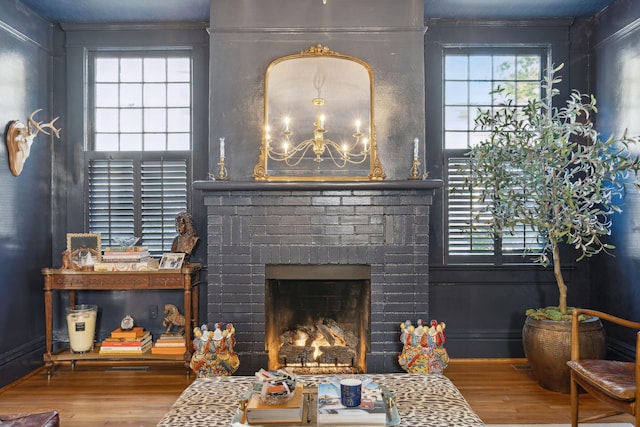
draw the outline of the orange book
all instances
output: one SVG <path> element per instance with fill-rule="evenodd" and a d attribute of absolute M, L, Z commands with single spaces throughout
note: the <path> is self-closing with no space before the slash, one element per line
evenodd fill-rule
<path fill-rule="evenodd" d="M 154 354 L 177 355 L 181 355 L 185 353 L 186 351 L 186 347 L 157 347 L 155 346 L 151 348 L 151 353 Z"/>
<path fill-rule="evenodd" d="M 144 327 L 135 327 L 130 330 L 123 330 L 120 328 L 115 329 L 111 334 L 111 338 L 138 338 L 144 335 Z"/>

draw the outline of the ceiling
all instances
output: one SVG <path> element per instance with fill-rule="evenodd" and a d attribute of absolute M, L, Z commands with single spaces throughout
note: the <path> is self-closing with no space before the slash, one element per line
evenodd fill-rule
<path fill-rule="evenodd" d="M 158 22 L 209 21 L 209 0 L 16 0 L 16 2 L 24 4 L 46 20 L 55 23 L 131 23 Z M 605 8 L 616 0 L 424 0 L 425 18 L 449 18 L 466 19 L 470 18 L 491 19 L 567 18 L 579 18 L 592 16 Z M 329 5 L 332 0 L 325 0 Z"/>

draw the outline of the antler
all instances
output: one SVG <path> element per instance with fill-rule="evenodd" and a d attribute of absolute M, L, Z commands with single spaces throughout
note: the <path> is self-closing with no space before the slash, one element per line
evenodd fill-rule
<path fill-rule="evenodd" d="M 42 132 L 45 134 L 49 135 L 51 134 L 44 129 L 49 129 L 53 132 L 56 137 L 60 138 L 59 133 L 61 129 L 54 126 L 54 121 L 58 120 L 59 116 L 54 118 L 51 122 L 43 124 L 34 120 L 34 116 L 43 109 L 38 109 L 31 113 L 28 119 L 29 131 L 29 135 L 35 136 L 38 132 Z M 31 129 L 32 125 L 36 130 L 35 134 Z"/>
<path fill-rule="evenodd" d="M 60 138 L 59 133 L 61 129 L 56 128 L 54 124 L 59 117 L 54 118 L 51 122 L 47 123 L 37 122 L 33 117 L 43 109 L 36 109 L 29 117 L 26 125 L 18 120 L 14 120 L 10 122 L 6 132 L 5 138 L 8 149 L 10 170 L 14 176 L 18 176 L 22 171 L 25 161 L 29 157 L 31 147 L 35 137 L 39 132 L 43 132 L 44 134 L 51 135 L 50 131 L 58 138 Z"/>

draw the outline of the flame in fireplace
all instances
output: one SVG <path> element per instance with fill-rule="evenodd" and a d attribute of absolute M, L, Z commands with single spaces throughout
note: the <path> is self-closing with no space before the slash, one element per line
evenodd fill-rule
<path fill-rule="evenodd" d="M 326 340 L 324 340 L 317 338 L 319 339 L 314 340 L 312 344 L 315 350 L 313 356 L 314 360 L 318 360 L 318 359 L 322 353 L 323 352 L 319 349 L 322 344 L 327 345 L 327 344 Z"/>
<path fill-rule="evenodd" d="M 318 359 L 323 353 L 320 349 L 321 346 L 326 346 L 330 345 L 328 341 L 322 336 L 318 336 L 309 346 L 314 348 L 313 357 L 314 360 L 318 360 Z M 294 340 L 294 345 L 300 347 L 307 347 L 307 343 L 309 339 L 309 336 L 299 329 Z M 344 343 L 337 343 L 337 345 L 344 345 Z"/>
<path fill-rule="evenodd" d="M 309 346 L 314 348 L 313 359 L 317 360 L 322 353 L 320 349 L 320 345 L 327 345 L 327 341 L 320 338 L 316 338 Z M 306 347 L 309 339 L 309 336 L 305 333 L 299 330 L 298 330 L 294 341 L 294 345 L 300 347 Z"/>
<path fill-rule="evenodd" d="M 294 345 L 302 347 L 306 345 L 306 340 L 307 342 L 308 337 L 305 333 L 299 330 L 298 330 L 294 341 Z"/>

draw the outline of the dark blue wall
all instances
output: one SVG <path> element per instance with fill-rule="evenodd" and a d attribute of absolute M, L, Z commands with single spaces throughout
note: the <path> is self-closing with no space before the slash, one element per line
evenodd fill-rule
<path fill-rule="evenodd" d="M 612 133 L 621 135 L 626 129 L 630 135 L 640 135 L 640 40 L 640 3 L 632 0 L 624 0 L 617 3 L 596 20 L 592 50 L 594 54 L 593 68 L 595 77 L 595 92 L 599 107 L 597 125 L 605 138 Z M 633 184 L 629 184 L 622 213 L 615 218 L 614 227 L 611 239 L 616 248 L 614 257 L 601 256 L 592 261 L 591 288 L 593 307 L 631 320 L 640 321 L 640 192 Z M 633 337 L 616 330 L 609 330 L 609 343 L 614 351 L 629 356 L 634 352 Z M 640 145 L 633 147 L 634 153 L 640 153 Z"/>
<path fill-rule="evenodd" d="M 43 107 L 42 118 L 61 116 L 62 138 L 53 143 L 39 135 L 21 176 L 13 177 L 9 170 L 5 143 L 0 143 L 0 369 L 0 388 L 41 365 L 44 348 L 44 329 L 41 266 L 59 266 L 66 233 L 84 231 L 83 196 L 84 93 L 82 85 L 84 48 L 99 46 L 147 46 L 164 43 L 195 48 L 198 59 L 194 69 L 196 114 L 193 179 L 204 179 L 218 154 L 209 150 L 215 151 L 218 130 L 246 147 L 256 143 L 245 129 L 236 139 L 224 128 L 223 113 L 245 111 L 231 108 L 237 104 L 238 94 L 221 91 L 216 98 L 216 108 L 210 112 L 208 101 L 209 87 L 208 37 L 203 28 L 173 28 L 97 26 L 55 28 L 22 8 L 17 11 L 14 0 L 0 0 L 0 55 L 3 71 L 0 75 L 0 121 L 3 127 L 12 119 L 25 120 L 31 111 Z M 542 22 L 512 24 L 431 22 L 425 37 L 425 112 L 417 111 L 418 120 L 425 118 L 430 179 L 442 177 L 442 156 L 440 152 L 440 49 L 443 43 L 490 41 L 537 41 L 553 45 L 555 63 L 566 62 L 570 86 L 596 92 L 600 108 L 598 122 L 605 134 L 626 128 L 639 135 L 640 83 L 637 71 L 640 67 L 638 21 L 640 6 L 635 0 L 621 0 L 596 19 L 577 22 Z M 557 292 L 550 272 L 535 266 L 530 268 L 479 269 L 472 267 L 450 268 L 437 263 L 442 253 L 441 202 L 434 198 L 430 236 L 430 315 L 447 323 L 451 357 L 512 357 L 522 355 L 520 336 L 524 308 L 555 302 Z M 640 292 L 636 279 L 640 272 L 640 214 L 639 193 L 631 191 L 612 238 L 617 246 L 615 259 L 603 256 L 567 268 L 571 305 L 587 305 L 639 320 Z M 109 322 L 100 324 L 102 336 L 125 311 L 138 316 L 154 328 L 158 327 L 148 315 L 148 306 L 174 301 L 180 304 L 180 294 L 170 296 L 155 291 L 134 293 L 120 292 L 89 293 L 79 296 L 80 302 L 98 303 Z M 282 28 L 283 34 L 295 34 L 296 43 L 276 48 L 286 54 L 324 36 L 320 33 L 305 36 L 298 28 Z M 196 192 L 192 201 L 193 213 L 200 236 L 206 236 L 206 215 L 201 194 Z M 416 131 L 404 129 L 416 122 L 415 116 L 406 123 L 393 125 L 404 130 L 395 135 L 391 125 L 386 134 L 409 145 Z M 240 96 L 252 107 L 251 119 L 259 124 L 262 106 L 259 90 L 248 97 Z M 621 353 L 629 349 L 630 338 L 613 332 L 612 341 Z M 206 264 L 206 242 L 200 243 L 195 259 Z M 250 84 L 256 88 L 264 69 L 253 70 Z M 385 77 L 390 83 L 407 77 L 395 71 Z M 225 38 L 231 46 L 238 38 L 248 42 L 241 32 Z M 59 308 L 55 334 L 64 336 Z M 248 179 L 250 172 L 232 167 L 233 174 Z M 225 54 L 248 57 L 230 46 Z M 208 118 L 216 128 L 209 137 Z M 259 29 L 259 15 L 256 23 L 251 22 L 252 31 Z M 337 38 L 323 40 L 333 48 Z M 234 152 L 240 160 L 248 149 Z M 226 72 L 226 66 L 214 67 L 215 71 Z M 206 288 L 200 298 L 206 305 Z M 65 298 L 56 298 L 61 308 Z"/>
<path fill-rule="evenodd" d="M 188 52 L 193 56 L 193 135 L 192 176 L 196 179 L 206 179 L 208 158 L 207 149 L 208 127 L 208 36 L 204 24 L 190 23 L 167 25 L 65 25 L 56 52 L 61 59 L 56 65 L 55 73 L 65 77 L 55 88 L 66 102 L 60 107 L 66 109 L 66 123 L 68 143 L 57 155 L 53 179 L 56 184 L 54 203 L 59 206 L 53 226 L 53 259 L 49 265 L 60 266 L 60 254 L 66 247 L 66 233 L 87 232 L 84 208 L 85 187 L 84 170 L 85 137 L 90 131 L 84 117 L 87 99 L 84 82 L 88 51 L 110 48 L 140 50 L 170 47 Z M 171 291 L 94 291 L 77 293 L 77 304 L 98 304 L 97 339 L 103 339 L 117 326 L 124 315 L 129 314 L 141 325 L 156 335 L 162 332 L 162 308 L 167 302 L 183 307 L 183 295 L 181 291 Z M 206 265 L 206 226 L 204 218 L 205 212 L 201 195 L 196 192 L 189 201 L 197 231 L 202 240 L 190 260 Z M 66 297 L 58 295 L 54 302 L 54 337 L 63 342 L 69 338 L 63 316 Z M 201 313 L 206 313 L 206 285 L 200 288 Z M 151 315 L 153 309 L 159 314 L 156 318 Z M 206 271 L 201 275 L 206 281 Z"/>
<path fill-rule="evenodd" d="M 48 121 L 54 116 L 63 113 L 52 109 L 52 26 L 23 9 L 17 10 L 13 0 L 0 0 L 0 33 L 0 125 L 3 129 L 0 145 L 0 387 L 17 379 L 41 365 L 44 348 L 44 310 L 40 268 L 51 263 L 51 224 L 52 220 L 51 187 L 52 144 L 65 144 L 64 130 L 61 140 L 52 141 L 51 137 L 40 134 L 36 138 L 21 175 L 14 177 L 10 172 L 5 137 L 8 121 L 19 119 L 24 123 L 31 112 L 40 108 L 44 110 L 35 118 Z"/>

